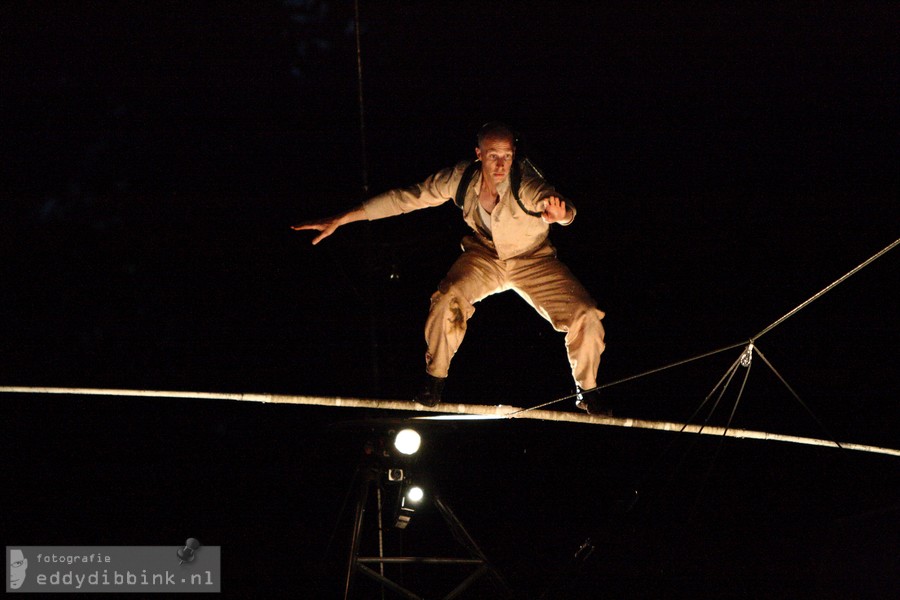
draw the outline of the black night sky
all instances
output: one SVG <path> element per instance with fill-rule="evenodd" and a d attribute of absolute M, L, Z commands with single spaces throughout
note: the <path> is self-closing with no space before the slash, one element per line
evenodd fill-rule
<path fill-rule="evenodd" d="M 262 0 L 255 2 L 12 2 L 0 8 L 0 95 L 3 217 L 0 221 L 0 385 L 267 393 L 390 399 L 410 399 L 422 376 L 423 326 L 430 296 L 457 254 L 465 226 L 451 204 L 394 219 L 349 225 L 315 248 L 289 225 L 344 210 L 366 195 L 409 184 L 473 154 L 475 130 L 487 120 L 502 119 L 521 131 L 523 150 L 580 209 L 574 225 L 551 233 L 562 258 L 606 310 L 607 348 L 599 380 L 612 382 L 749 339 L 899 237 L 900 7 L 892 2 L 658 3 L 360 1 L 364 130 L 361 126 L 353 1 Z M 432 424 L 422 429 L 426 444 L 410 472 L 445 499 L 518 598 L 889 598 L 900 583 L 900 463 L 896 457 L 790 444 L 523 420 Z M 223 401 L 12 394 L 1 395 L 5 545 L 180 545 L 188 536 L 221 548 L 224 596 L 337 598 L 343 595 L 354 475 L 366 439 L 415 414 Z M 733 417 L 732 427 L 900 448 L 900 320 L 896 313 L 900 250 L 894 249 L 766 334 L 757 345 L 809 410 L 757 359 Z M 572 392 L 562 337 L 513 293 L 480 302 L 444 393 L 450 403 L 535 406 Z M 685 422 L 740 353 L 739 349 L 604 389 L 621 416 Z M 390 549 L 438 557 L 462 553 L 428 504 Z M 443 597 L 462 577 L 450 567 L 406 566 L 403 582 L 423 597 Z M 736 381 L 709 422 L 724 426 L 735 401 Z M 485 579 L 461 597 L 499 598 Z M 358 578 L 355 598 L 381 597 L 370 583 Z M 597 549 L 582 563 L 571 558 L 588 537 Z M 569 399 L 549 408 L 576 410 Z M 624 510 L 632 489 L 639 501 Z"/>

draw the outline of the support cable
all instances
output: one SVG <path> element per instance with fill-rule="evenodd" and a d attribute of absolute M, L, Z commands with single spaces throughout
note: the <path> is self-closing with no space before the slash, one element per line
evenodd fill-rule
<path fill-rule="evenodd" d="M 822 430 L 839 448 L 844 449 L 836 438 L 813 412 L 775 368 L 757 347 L 756 352 L 769 368 L 776 376 L 799 403 L 809 414 Z"/>
<path fill-rule="evenodd" d="M 364 200 L 368 195 L 368 191 L 369 187 L 366 130 L 364 104 L 362 65 L 359 0 L 354 0 L 354 18 L 357 68 L 357 82 L 360 134 L 361 163 L 362 177 L 362 194 Z"/>
<path fill-rule="evenodd" d="M 886 247 L 798 306 L 771 324 L 749 340 L 752 345 L 759 338 L 770 331 L 844 281 L 870 264 L 900 244 L 899 238 Z M 747 342 L 740 342 L 733 345 L 647 371 L 631 376 L 584 390 L 580 393 L 586 393 L 599 390 L 647 376 L 742 346 Z M 579 394 L 575 393 L 535 406 L 522 409 L 517 412 L 524 412 L 543 408 L 567 400 L 574 398 Z"/>
<path fill-rule="evenodd" d="M 741 342 L 726 347 L 653 369 L 615 381 L 606 383 L 590 389 L 585 389 L 580 393 L 587 393 L 599 390 L 647 376 L 672 368 L 679 366 L 736 348 L 745 344 L 747 342 Z M 544 408 L 557 403 L 575 398 L 579 393 L 574 393 L 545 403 L 530 407 L 521 409 L 509 414 L 508 416 L 514 416 L 521 413 Z"/>
<path fill-rule="evenodd" d="M 751 339 L 743 354 L 723 376 L 723 380 L 733 374 L 739 363 L 749 368 L 755 341 L 846 280 L 900 244 L 899 238 L 869 258 L 768 326 Z M 610 387 L 650 375 L 741 346 L 744 342 L 670 364 L 598 386 L 580 393 L 586 393 Z M 765 357 L 757 348 L 761 358 L 828 436 L 837 447 L 843 449 L 843 447 L 816 416 Z M 577 397 L 578 392 L 538 405 L 518 410 L 508 415 L 511 416 L 538 409 Z M 680 433 L 685 431 L 722 382 L 721 379 L 708 397 L 704 400 L 691 417 L 682 427 Z M 715 409 L 715 405 L 700 430 L 702 432 Z M 722 434 L 727 435 L 728 428 Z"/>
<path fill-rule="evenodd" d="M 690 425 L 710 399 L 717 389 L 725 383 L 723 389 L 703 424 L 703 428 L 708 424 L 710 419 L 728 386 L 742 358 L 738 358 L 723 375 L 703 401 L 687 421 L 681 430 L 683 432 L 688 425 Z M 727 377 L 727 383 L 725 381 Z"/>
<path fill-rule="evenodd" d="M 325 548 L 323 555 L 324 557 L 328 558 L 333 543 L 337 535 L 338 528 L 341 524 L 341 520 L 348 505 L 353 492 L 359 487 L 358 479 L 361 475 L 361 470 L 357 469 L 351 479 L 349 487 L 344 497 L 344 499 L 338 512 L 337 518 L 331 534 Z"/>
<path fill-rule="evenodd" d="M 584 391 L 591 391 L 603 389 L 650 375 L 672 368 L 715 355 L 730 350 L 743 346 L 746 342 L 742 341 L 737 343 L 690 358 L 679 361 L 638 374 L 603 384 L 596 387 L 591 390 Z"/>
<path fill-rule="evenodd" d="M 362 58 L 359 0 L 354 0 L 354 27 L 356 51 L 357 93 L 360 139 L 361 191 L 361 203 L 369 197 L 369 170 L 367 148 Z M 380 312 L 384 297 L 375 280 L 376 267 L 374 263 L 376 253 L 368 250 L 365 254 L 368 270 L 368 284 L 369 303 L 373 297 L 378 300 L 378 310 L 372 312 L 369 321 L 370 361 L 371 365 L 370 382 L 371 389 L 376 392 L 380 388 L 381 372 L 379 349 L 380 349 L 377 316 Z M 366 226 L 366 237 L 370 250 L 373 245 L 372 238 L 373 233 L 371 227 Z"/>
<path fill-rule="evenodd" d="M 783 316 L 768 326 L 750 340 L 755 341 L 785 321 L 844 281 L 870 264 L 900 244 L 900 237 L 886 247 L 838 279 L 830 284 Z"/>
<path fill-rule="evenodd" d="M 750 362 L 743 363 L 746 352 L 741 357 L 740 362 L 746 369 L 742 382 L 727 422 L 717 445 L 716 451 L 708 467 L 705 472 L 704 477 L 698 489 L 696 497 L 687 519 L 687 524 L 692 523 L 700 504 L 700 502 L 709 484 L 710 479 L 720 456 L 728 431 L 729 431 L 748 380 L 751 366 Z M 732 376 L 736 370 L 737 365 L 735 365 Z M 731 381 L 731 377 L 729 377 L 729 385 Z"/>
<path fill-rule="evenodd" d="M 700 433 L 704 432 L 709 425 L 710 420 L 725 393 L 730 385 L 732 379 L 738 367 L 741 363 L 741 357 L 739 357 L 727 370 L 687 421 L 681 428 L 678 433 L 684 433 L 704 407 L 721 386 L 719 395 L 699 429 Z M 700 442 L 699 436 L 693 438 L 693 442 L 682 454 L 681 458 L 675 468 L 673 473 L 678 473 L 686 462 L 688 455 L 694 446 Z M 670 450 L 677 440 L 673 439 L 654 462 L 659 463 Z"/>
<path fill-rule="evenodd" d="M 734 376 L 740 363 L 740 359 L 738 359 L 730 368 L 727 374 L 727 380 L 722 387 L 716 400 L 709 412 L 701 427 L 701 430 L 707 426 L 713 415 L 721 402 L 722 399 L 730 386 Z"/>

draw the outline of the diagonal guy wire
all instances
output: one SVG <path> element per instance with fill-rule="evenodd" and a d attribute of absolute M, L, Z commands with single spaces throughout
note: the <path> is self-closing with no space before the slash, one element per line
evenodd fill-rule
<path fill-rule="evenodd" d="M 900 237 L 886 247 L 798 306 L 768 326 L 748 341 L 752 343 L 788 319 L 823 295 L 900 244 Z M 606 388 L 650 375 L 742 346 L 746 342 L 741 342 L 720 349 L 650 370 L 589 389 L 584 390 L 580 393 L 586 393 Z M 507 416 L 511 417 L 517 414 L 539 409 L 576 397 L 579 393 L 575 393 L 552 400 L 538 405 L 521 409 L 508 414 Z M 799 401 L 799 397 L 791 390 L 791 391 Z M 769 365 L 777 375 L 779 374 Z M 819 423 L 826 432 L 828 431 Z"/>
<path fill-rule="evenodd" d="M 745 344 L 745 341 L 732 345 L 673 363 L 608 383 L 593 388 L 582 390 L 580 393 L 587 393 L 630 381 L 676 367 L 739 347 Z M 550 405 L 577 397 L 579 393 L 576 393 L 565 396 L 535 406 L 524 408 L 510 413 L 506 416 L 511 417 L 517 414 L 543 408 Z"/>
<path fill-rule="evenodd" d="M 756 352 L 769 368 L 784 385 L 793 396 L 810 415 L 832 442 L 833 441 L 838 447 L 844 449 L 841 445 L 824 424 L 818 418 L 807 405 L 768 360 L 756 345 Z"/>
<path fill-rule="evenodd" d="M 813 302 L 850 277 L 867 266 L 898 245 L 900 245 L 900 237 L 886 247 L 826 287 L 768 326 L 750 340 L 753 342 L 776 327 Z"/>
<path fill-rule="evenodd" d="M 740 356 L 729 368 L 698 407 L 681 429 L 680 432 L 683 432 L 693 421 L 714 394 L 717 389 L 724 384 L 717 400 L 704 421 L 701 431 L 705 428 L 716 409 L 729 385 L 735 373 L 740 362 Z"/>
<path fill-rule="evenodd" d="M 731 426 L 748 379 L 751 365 L 747 364 L 745 374 L 741 386 L 725 427 L 712 460 L 707 469 L 700 485 L 694 502 L 688 517 L 688 523 L 692 522 L 699 507 L 700 501 L 707 487 L 713 471 L 716 465 L 722 449 L 726 435 Z M 736 362 L 730 375 L 733 376 L 737 368 Z M 730 376 L 728 382 L 725 387 L 727 388 L 731 381 Z"/>

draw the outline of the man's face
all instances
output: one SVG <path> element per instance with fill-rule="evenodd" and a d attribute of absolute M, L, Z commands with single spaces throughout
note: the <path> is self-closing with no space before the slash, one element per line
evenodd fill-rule
<path fill-rule="evenodd" d="M 10 549 L 10 586 L 12 589 L 16 589 L 20 588 L 24 581 L 27 567 L 27 559 L 25 559 L 21 550 L 15 549 Z"/>
<path fill-rule="evenodd" d="M 495 184 L 501 182 L 508 176 L 515 153 L 515 148 L 512 138 L 500 136 L 489 136 L 484 139 L 476 149 L 476 155 L 482 162 L 483 175 L 490 178 Z"/>

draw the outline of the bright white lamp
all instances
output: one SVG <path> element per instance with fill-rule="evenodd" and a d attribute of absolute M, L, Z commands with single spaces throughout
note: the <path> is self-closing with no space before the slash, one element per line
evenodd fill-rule
<path fill-rule="evenodd" d="M 419 450 L 421 443 L 421 436 L 415 431 L 411 429 L 404 429 L 397 433 L 394 441 L 394 445 L 397 450 L 403 454 L 407 455 L 411 455 Z"/>
<path fill-rule="evenodd" d="M 421 487 L 416 486 L 412 486 L 407 492 L 406 496 L 411 502 L 416 503 L 422 500 L 424 496 L 424 492 Z"/>

